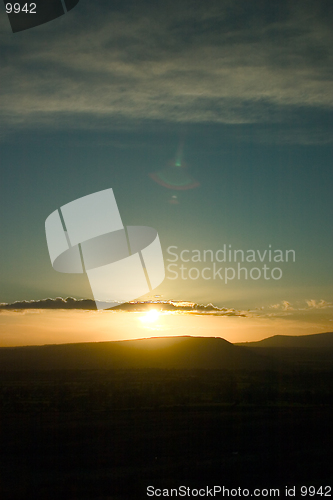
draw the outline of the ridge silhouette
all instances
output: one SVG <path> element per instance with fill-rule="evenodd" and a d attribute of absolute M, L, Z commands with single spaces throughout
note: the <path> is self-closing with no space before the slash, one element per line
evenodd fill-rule
<path fill-rule="evenodd" d="M 221 338 L 203 337 L 188 337 L 162 337 L 134 340 L 69 344 L 0 348 L 0 370 L 5 371 L 31 370 L 74 369 L 122 369 L 145 368 L 190 369 L 267 369 L 270 362 L 258 354 L 250 352 L 246 349 L 236 346 Z"/>

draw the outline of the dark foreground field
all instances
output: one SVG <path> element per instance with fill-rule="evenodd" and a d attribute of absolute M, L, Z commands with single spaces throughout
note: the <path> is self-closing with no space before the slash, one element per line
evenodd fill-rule
<path fill-rule="evenodd" d="M 1 499 L 148 499 L 146 488 L 151 485 L 157 488 L 177 488 L 182 485 L 194 488 L 219 485 L 234 488 L 280 488 L 280 497 L 284 497 L 285 486 L 325 486 L 333 484 L 333 371 L 291 370 L 287 371 L 173 370 L 80 370 L 1 373 L 0 400 Z M 299 492 L 295 498 L 302 498 Z"/>

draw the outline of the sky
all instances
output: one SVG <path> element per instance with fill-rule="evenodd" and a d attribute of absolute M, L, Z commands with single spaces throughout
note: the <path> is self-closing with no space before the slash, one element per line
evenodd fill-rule
<path fill-rule="evenodd" d="M 3 6 L 0 15 L 0 204 L 1 208 L 0 229 L 0 345 L 135 338 L 149 335 L 191 334 L 220 336 L 234 342 L 256 340 L 276 334 L 297 335 L 332 331 L 333 308 L 332 221 L 332 137 L 333 7 L 331 1 L 313 0 L 268 2 L 237 0 L 199 1 L 81 1 L 67 14 L 35 28 L 13 34 Z M 124 225 L 148 225 L 158 230 L 167 274 L 162 284 L 139 300 L 192 303 L 190 310 L 165 311 L 161 305 L 148 305 L 164 312 L 152 324 L 137 319 L 144 312 L 78 310 L 79 299 L 93 299 L 87 276 L 58 273 L 52 268 L 45 237 L 45 219 L 56 209 L 73 200 L 112 187 Z M 196 187 L 179 191 L 175 175 L 177 169 Z M 76 298 L 61 309 L 55 298 Z M 213 304 L 214 309 L 208 312 L 198 306 Z M 230 249 L 232 260 L 222 262 Z M 238 274 L 238 265 L 247 269 Z M 235 260 L 233 250 L 241 250 Z M 181 167 L 175 165 L 181 155 Z"/>

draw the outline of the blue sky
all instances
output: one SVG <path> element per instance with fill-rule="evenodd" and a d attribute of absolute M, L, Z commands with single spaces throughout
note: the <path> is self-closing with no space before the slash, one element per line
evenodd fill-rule
<path fill-rule="evenodd" d="M 333 43 L 331 2 L 322 1 L 265 3 L 243 1 L 181 2 L 90 2 L 82 0 L 70 13 L 40 27 L 13 34 L 3 10 L 0 19 L 1 94 L 0 99 L 1 224 L 0 303 L 60 297 L 91 298 L 91 292 L 86 278 L 57 273 L 51 268 L 45 238 L 44 221 L 51 212 L 69 201 L 109 187 L 113 188 L 124 224 L 152 226 L 158 230 L 165 258 L 170 245 L 185 249 L 221 249 L 224 244 L 241 249 L 295 249 L 296 263 L 281 264 L 282 280 L 234 280 L 226 285 L 218 280 L 169 280 L 170 274 L 155 292 L 165 299 L 185 300 L 243 310 L 274 306 L 286 302 L 300 309 L 313 299 L 317 305 L 322 301 L 327 326 L 332 305 L 332 125 L 332 61 Z M 189 165 L 188 171 L 201 186 L 185 191 L 168 189 L 154 182 L 149 175 L 162 169 L 175 157 L 180 136 L 184 136 L 183 160 Z M 176 195 L 178 204 L 169 203 Z"/>

